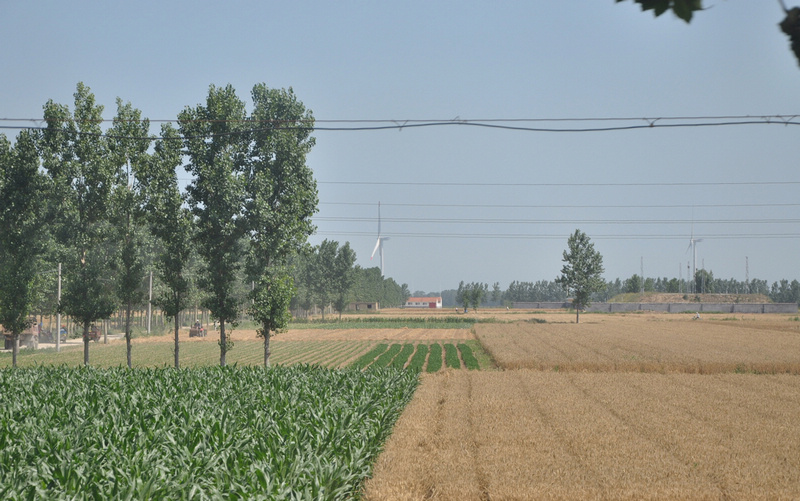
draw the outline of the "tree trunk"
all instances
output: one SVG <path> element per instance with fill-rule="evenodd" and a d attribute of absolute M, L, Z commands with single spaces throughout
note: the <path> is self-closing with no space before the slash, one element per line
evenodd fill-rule
<path fill-rule="evenodd" d="M 576 324 L 579 323 L 580 308 L 578 305 L 576 308 Z"/>
<path fill-rule="evenodd" d="M 227 345 L 225 333 L 225 325 L 224 320 L 220 320 L 220 366 L 225 368 L 226 364 L 226 357 Z"/>
<path fill-rule="evenodd" d="M 263 326 L 264 338 L 264 367 L 267 368 L 269 367 L 269 359 L 271 354 L 270 349 L 270 337 L 271 337 L 269 329 Z"/>
<path fill-rule="evenodd" d="M 126 350 L 126 355 L 127 365 L 129 369 L 132 368 L 132 358 L 131 335 L 131 325 L 132 303 L 129 301 L 126 307 L 125 316 L 125 328 Z"/>
<path fill-rule="evenodd" d="M 89 367 L 89 341 L 90 343 L 89 334 L 89 327 L 90 327 L 89 323 L 84 323 L 83 328 L 83 332 L 84 354 L 84 365 Z"/>
<path fill-rule="evenodd" d="M 174 319 L 175 320 L 174 331 L 174 360 L 175 368 L 178 369 L 180 368 L 179 357 L 179 331 L 180 327 L 178 314 Z"/>
<path fill-rule="evenodd" d="M 19 333 L 15 331 L 12 335 L 12 367 L 17 367 L 17 361 L 19 349 Z"/>

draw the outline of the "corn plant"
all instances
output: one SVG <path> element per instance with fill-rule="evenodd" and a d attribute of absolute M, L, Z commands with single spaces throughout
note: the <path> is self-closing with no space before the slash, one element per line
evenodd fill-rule
<path fill-rule="evenodd" d="M 0 371 L 0 385 L 10 391 L 0 392 L 0 499 L 348 499 L 355 495 L 404 405 L 410 400 L 418 381 L 414 372 L 380 369 L 363 372 L 357 369 L 329 370 L 314 366 L 297 365 L 289 367 L 277 366 L 267 371 L 257 367 L 211 367 L 199 369 L 114 369 L 46 367 Z"/>

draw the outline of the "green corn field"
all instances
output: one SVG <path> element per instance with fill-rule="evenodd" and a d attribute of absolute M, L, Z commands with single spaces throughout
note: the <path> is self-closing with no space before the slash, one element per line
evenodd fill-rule
<path fill-rule="evenodd" d="M 414 371 L 341 369 L 331 370 L 316 366 L 296 365 L 270 368 L 242 367 L 183 369 L 112 369 L 52 367 L 0 370 L 0 384 L 5 389 L 0 396 L 0 499 L 346 499 L 356 495 L 388 433 L 419 382 Z"/>

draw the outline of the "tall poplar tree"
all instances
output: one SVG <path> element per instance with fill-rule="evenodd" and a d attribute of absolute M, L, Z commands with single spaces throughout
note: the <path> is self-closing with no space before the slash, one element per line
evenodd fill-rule
<path fill-rule="evenodd" d="M 30 326 L 29 316 L 36 298 L 35 286 L 39 262 L 45 251 L 41 225 L 43 214 L 41 200 L 47 196 L 44 192 L 45 183 L 38 171 L 39 162 L 33 139 L 28 131 L 23 131 L 19 135 L 13 148 L 4 135 L 0 135 L 0 324 L 13 335 L 12 364 L 16 368 L 20 334 Z"/>
<path fill-rule="evenodd" d="M 109 267 L 114 251 L 110 244 L 108 218 L 111 188 L 114 184 L 116 169 L 110 160 L 107 140 L 103 137 L 101 128 L 103 107 L 95 104 L 95 98 L 88 87 L 80 82 L 74 94 L 74 116 L 66 106 L 49 101 L 44 105 L 44 118 L 47 125 L 37 141 L 43 166 L 52 180 L 55 238 L 64 245 L 64 286 L 59 310 L 68 314 L 82 327 L 84 346 L 84 364 L 89 365 L 89 329 L 94 322 L 109 317 L 115 307 Z"/>
<path fill-rule="evenodd" d="M 131 322 L 133 307 L 144 299 L 143 279 L 144 267 L 141 250 L 142 213 L 141 209 L 142 199 L 137 178 L 139 173 L 148 160 L 147 151 L 150 143 L 149 132 L 149 120 L 142 119 L 140 111 L 117 98 L 117 112 L 112 128 L 108 131 L 110 152 L 110 159 L 114 165 L 116 182 L 111 196 L 113 200 L 111 213 L 112 233 L 118 244 L 116 271 L 115 292 L 125 311 L 126 360 L 128 367 L 132 367 Z"/>
<path fill-rule="evenodd" d="M 243 214 L 248 158 L 245 105 L 237 96 L 232 86 L 218 87 L 211 85 L 205 105 L 199 104 L 194 108 L 187 107 L 178 115 L 179 129 L 184 138 L 185 152 L 189 159 L 187 170 L 195 177 L 188 187 L 188 201 L 197 220 L 197 230 L 195 237 L 198 252 L 204 261 L 200 284 L 208 294 L 203 304 L 220 324 L 220 366 L 226 366 L 226 354 L 231 345 L 225 325 L 235 321 L 238 316 L 238 303 L 234 287 L 245 251 L 242 240 L 247 227 Z"/>
<path fill-rule="evenodd" d="M 271 89 L 262 83 L 254 86 L 251 95 L 254 109 L 248 122 L 249 151 L 246 175 L 244 216 L 250 242 L 246 268 L 248 279 L 253 283 L 251 315 L 259 322 L 258 335 L 264 339 L 264 365 L 269 366 L 271 334 L 285 327 L 289 318 L 289 304 L 294 291 L 292 280 L 286 268 L 288 256 L 305 245 L 308 237 L 315 230 L 310 218 L 317 211 L 318 197 L 312 170 L 306 165 L 306 157 L 315 143 L 311 133 L 314 123 L 312 114 L 296 97 L 292 89 Z"/>
<path fill-rule="evenodd" d="M 161 130 L 161 138 L 155 143 L 155 151 L 140 173 L 138 180 L 141 185 L 144 198 L 144 207 L 152 234 L 160 240 L 161 252 L 155 263 L 160 276 L 167 289 L 156 298 L 156 302 L 168 317 L 174 320 L 174 366 L 180 368 L 179 356 L 180 348 L 179 342 L 180 314 L 188 305 L 191 284 L 187 270 L 193 251 L 194 221 L 191 211 L 183 204 L 184 200 L 178 185 L 176 168 L 181 165 L 181 139 L 176 130 L 169 124 L 163 124 Z"/>

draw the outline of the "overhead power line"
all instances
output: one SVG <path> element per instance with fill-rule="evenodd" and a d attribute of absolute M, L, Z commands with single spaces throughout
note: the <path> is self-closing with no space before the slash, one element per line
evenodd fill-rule
<path fill-rule="evenodd" d="M 532 234 L 510 233 L 442 233 L 410 232 L 384 232 L 387 237 L 417 238 L 478 239 L 528 239 L 532 240 L 565 239 L 570 235 L 566 234 Z M 661 234 L 650 234 L 646 235 L 636 234 L 592 234 L 591 239 L 596 240 L 685 240 L 687 235 Z M 720 233 L 716 234 L 704 234 L 702 239 L 800 239 L 800 234 L 794 233 L 771 233 L 749 234 Z M 326 236 L 345 236 L 374 237 L 374 232 L 323 231 L 317 231 L 317 235 Z"/>
<path fill-rule="evenodd" d="M 614 224 L 621 225 L 644 224 L 649 225 L 660 224 L 736 224 L 800 224 L 800 219 L 768 218 L 760 219 L 625 219 L 491 219 L 471 218 L 467 219 L 451 218 L 411 218 L 402 217 L 388 218 L 384 217 L 382 222 L 425 224 L 578 224 L 601 225 Z M 314 221 L 335 222 L 374 222 L 378 220 L 370 217 L 315 217 Z"/>
<path fill-rule="evenodd" d="M 397 130 L 416 128 L 462 126 L 527 132 L 564 133 L 606 132 L 642 129 L 766 125 L 800 125 L 800 115 L 795 114 L 754 116 L 750 115 L 662 117 L 599 117 L 553 118 L 519 118 L 465 119 L 457 118 L 442 120 L 407 119 L 351 119 L 347 120 L 333 119 L 295 120 L 291 121 L 271 120 L 200 120 L 209 123 L 223 123 L 268 124 L 270 127 L 255 127 L 221 133 L 212 133 L 184 138 L 208 138 L 277 130 L 350 131 L 366 131 Z M 572 127 L 547 127 L 518 125 L 522 123 L 544 124 L 549 123 L 576 123 L 585 123 L 630 122 L 619 125 L 603 125 Z M 165 139 L 158 136 L 115 136 L 104 133 L 78 133 L 92 136 L 150 140 Z M 16 129 L 49 130 L 45 125 L 1 125 L 0 129 Z M 42 118 L 0 118 L 4 122 L 17 122 L 37 124 L 45 124 Z M 142 119 L 149 122 L 177 122 L 177 119 L 162 119 L 156 120 Z M 92 122 L 113 122 L 113 119 L 100 119 Z M 347 124 L 345 125 L 318 125 L 320 124 Z"/>
<path fill-rule="evenodd" d="M 527 183 L 522 182 L 506 183 L 476 182 L 439 182 L 417 181 L 400 181 L 396 182 L 386 181 L 318 181 L 317 184 L 343 185 L 397 186 L 441 186 L 492 187 L 637 187 L 660 186 L 676 186 L 680 187 L 697 186 L 754 186 L 800 184 L 800 181 L 783 180 L 779 181 L 704 182 L 617 182 L 613 183 L 605 182 L 574 182 L 552 183 L 547 182 Z"/>
<path fill-rule="evenodd" d="M 527 204 L 455 204 L 433 203 L 392 203 L 382 202 L 382 206 L 407 207 L 465 208 L 493 208 L 522 209 L 531 208 L 538 209 L 542 208 L 557 209 L 612 208 L 617 209 L 650 208 L 663 208 L 667 209 L 686 208 L 749 208 L 772 207 L 799 207 L 800 203 L 788 203 L 726 204 L 682 204 L 614 205 L 610 204 L 596 205 L 579 205 Z M 320 205 L 366 206 L 375 207 L 375 202 L 331 202 L 321 201 Z"/>

